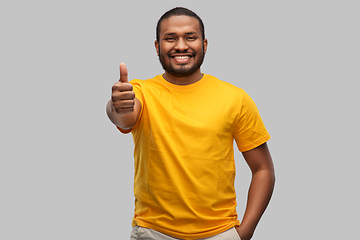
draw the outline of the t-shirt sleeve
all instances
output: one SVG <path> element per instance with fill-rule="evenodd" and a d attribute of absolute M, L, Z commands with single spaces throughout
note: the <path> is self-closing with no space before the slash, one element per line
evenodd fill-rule
<path fill-rule="evenodd" d="M 141 118 L 144 106 L 144 97 L 142 91 L 142 83 L 145 81 L 141 80 L 138 80 L 136 79 L 129 82 L 133 85 L 133 90 L 135 93 L 135 97 L 140 101 L 142 106 L 140 114 L 137 122 L 133 128 L 131 129 L 122 129 L 118 127 L 117 128 L 121 133 L 126 134 L 130 133 L 132 130 L 138 123 Z"/>
<path fill-rule="evenodd" d="M 257 147 L 266 142 L 270 139 L 270 136 L 266 129 L 264 124 L 262 120 L 257 107 L 255 103 L 247 93 L 243 91 L 240 111 L 237 117 L 235 124 L 234 133 L 234 137 L 238 147 L 239 151 L 243 152 L 248 151 L 252 149 Z"/>

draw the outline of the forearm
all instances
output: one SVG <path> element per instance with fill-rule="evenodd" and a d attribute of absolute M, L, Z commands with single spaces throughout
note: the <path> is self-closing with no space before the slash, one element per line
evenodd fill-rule
<path fill-rule="evenodd" d="M 139 100 L 135 99 L 134 111 L 130 113 L 123 115 L 117 113 L 114 108 L 111 100 L 107 103 L 106 110 L 108 117 L 112 123 L 119 127 L 123 129 L 131 129 L 136 123 L 139 116 L 140 110 L 140 104 Z"/>
<path fill-rule="evenodd" d="M 241 224 L 239 228 L 241 228 L 243 233 L 247 233 L 248 236 L 244 237 L 250 239 L 255 230 L 255 229 L 271 198 L 274 186 L 275 180 L 275 175 L 273 169 L 264 169 L 253 173 L 252 179 L 248 193 L 248 199 L 246 208 Z"/>

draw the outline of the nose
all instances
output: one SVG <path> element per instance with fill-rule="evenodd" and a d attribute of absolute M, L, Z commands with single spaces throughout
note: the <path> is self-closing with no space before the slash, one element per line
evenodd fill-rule
<path fill-rule="evenodd" d="M 182 51 L 187 50 L 188 48 L 186 41 L 182 38 L 179 38 L 177 42 L 176 43 L 175 50 Z"/>

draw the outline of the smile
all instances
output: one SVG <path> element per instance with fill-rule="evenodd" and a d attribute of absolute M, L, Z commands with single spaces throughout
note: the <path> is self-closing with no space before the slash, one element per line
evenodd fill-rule
<path fill-rule="evenodd" d="M 183 55 L 175 54 L 174 54 L 170 57 L 176 62 L 174 63 L 181 64 L 185 64 L 189 63 L 191 59 L 194 56 L 190 54 Z"/>
<path fill-rule="evenodd" d="M 189 56 L 176 56 L 172 58 L 179 59 L 187 59 L 191 57 Z"/>

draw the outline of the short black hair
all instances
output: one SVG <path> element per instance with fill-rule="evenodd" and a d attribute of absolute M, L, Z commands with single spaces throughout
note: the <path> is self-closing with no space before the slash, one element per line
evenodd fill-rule
<path fill-rule="evenodd" d="M 173 16 L 183 16 L 183 15 L 192 17 L 196 18 L 199 22 L 200 29 L 203 40 L 205 39 L 205 28 L 203 22 L 199 16 L 194 12 L 186 8 L 182 7 L 177 7 L 168 11 L 162 15 L 157 24 L 156 31 L 156 39 L 159 43 L 160 28 L 161 22 L 164 20 L 169 18 Z"/>

